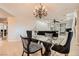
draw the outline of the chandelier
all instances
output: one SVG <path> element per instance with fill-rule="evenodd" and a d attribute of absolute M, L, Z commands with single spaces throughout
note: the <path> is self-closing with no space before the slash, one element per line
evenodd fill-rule
<path fill-rule="evenodd" d="M 44 7 L 40 2 L 40 4 L 37 8 L 36 6 L 33 12 L 33 15 L 36 17 L 40 18 L 40 19 L 45 16 L 47 16 L 47 9 L 45 9 L 45 5 Z"/>

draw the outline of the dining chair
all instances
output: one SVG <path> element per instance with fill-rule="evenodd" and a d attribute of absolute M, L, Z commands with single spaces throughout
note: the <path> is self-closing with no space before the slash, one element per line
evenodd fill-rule
<path fill-rule="evenodd" d="M 24 37 L 20 35 L 22 41 L 23 47 L 23 51 L 22 55 L 23 57 L 24 53 L 28 53 L 27 54 L 28 57 L 29 55 L 34 53 L 40 50 L 41 52 L 41 56 L 42 54 L 42 46 L 41 45 L 34 42 L 33 43 L 31 36 L 32 38 L 32 32 L 31 31 L 27 31 L 27 37 Z"/>
<path fill-rule="evenodd" d="M 53 39 L 56 40 L 57 40 L 58 36 L 58 35 L 57 31 L 56 33 L 53 33 Z"/>
<path fill-rule="evenodd" d="M 32 37 L 36 39 L 37 37 L 37 31 L 32 31 L 33 35 L 32 33 Z M 38 43 L 40 42 L 37 40 L 32 40 L 33 42 Z M 27 30 L 26 33 L 28 32 Z"/>
<path fill-rule="evenodd" d="M 55 51 L 61 53 L 66 55 L 64 56 L 68 56 L 68 55 L 70 51 L 70 46 L 71 40 L 73 36 L 73 32 L 70 32 L 68 29 L 67 32 L 68 30 L 68 35 L 67 40 L 65 44 L 66 45 L 61 45 L 55 44 L 51 49 Z"/>

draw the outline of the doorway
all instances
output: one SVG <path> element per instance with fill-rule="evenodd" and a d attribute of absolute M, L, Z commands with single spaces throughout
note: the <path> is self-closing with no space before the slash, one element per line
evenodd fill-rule
<path fill-rule="evenodd" d="M 8 33 L 8 23 L 7 18 L 0 18 L 0 40 L 6 40 L 8 36 L 7 37 Z"/>

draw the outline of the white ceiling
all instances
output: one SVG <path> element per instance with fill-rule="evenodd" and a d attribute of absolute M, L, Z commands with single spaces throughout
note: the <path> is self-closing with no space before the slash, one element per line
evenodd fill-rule
<path fill-rule="evenodd" d="M 40 4 L 28 3 L 24 4 L 26 3 L 22 4 L 24 3 L 2 3 L 1 5 L 0 3 L 0 8 L 2 8 L 13 15 L 17 17 L 24 17 L 33 16 L 33 15 L 32 12 L 33 14 L 33 9 L 36 8 L 34 7 L 39 5 Z M 71 4 L 66 3 L 60 4 L 56 3 L 58 4 L 52 3 L 48 3 L 46 4 L 47 3 L 43 4 L 47 9 L 48 11 L 48 15 L 50 15 L 50 17 L 57 15 L 64 15 L 65 13 L 74 11 L 76 8 L 79 8 L 79 4 L 75 3 L 69 3 Z"/>

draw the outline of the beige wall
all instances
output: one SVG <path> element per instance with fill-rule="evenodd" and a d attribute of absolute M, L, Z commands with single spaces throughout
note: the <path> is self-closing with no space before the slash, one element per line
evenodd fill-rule
<path fill-rule="evenodd" d="M 7 18 L 8 22 L 8 40 L 15 40 L 16 38 L 16 32 L 15 34 L 16 30 L 16 19 L 13 18 L 15 17 L 9 17 Z"/>
<path fill-rule="evenodd" d="M 29 3 L 31 4 L 0 4 L 0 7 L 4 9 L 14 15 L 14 17 L 11 17 L 7 16 L 8 20 L 8 40 L 19 40 L 20 38 L 21 33 L 22 35 L 26 34 L 26 30 L 34 28 L 33 27 L 33 26 L 38 19 L 36 19 L 33 15 L 33 10 L 35 6 L 40 5 L 38 4 L 33 4 Z M 79 5 L 77 4 L 42 4 L 45 5 L 48 11 L 48 15 L 45 19 L 44 17 L 44 20 L 48 20 L 52 18 L 54 18 L 58 20 L 63 19 L 65 17 L 66 13 L 71 12 L 75 10 L 76 10 L 77 7 L 78 9 Z M 78 25 L 77 28 L 78 29 L 79 29 Z M 79 24 L 78 22 L 77 24 Z M 79 36 L 79 33 L 78 34 Z"/>

